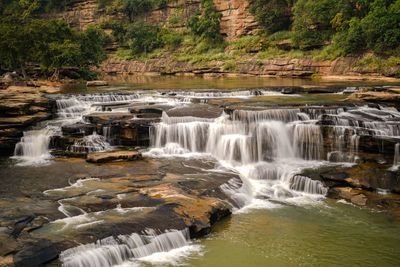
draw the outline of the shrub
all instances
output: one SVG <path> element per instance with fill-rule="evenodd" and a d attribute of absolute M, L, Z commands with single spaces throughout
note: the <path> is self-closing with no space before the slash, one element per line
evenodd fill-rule
<path fill-rule="evenodd" d="M 206 40 L 212 42 L 221 41 L 220 28 L 220 19 L 222 18 L 222 14 L 216 11 L 215 7 L 212 0 L 202 0 L 201 3 L 202 8 L 204 9 L 203 12 L 198 11 L 188 20 L 187 25 L 191 30 L 193 34 Z"/>

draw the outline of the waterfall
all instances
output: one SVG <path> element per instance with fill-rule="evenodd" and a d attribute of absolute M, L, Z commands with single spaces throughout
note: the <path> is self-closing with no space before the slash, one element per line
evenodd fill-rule
<path fill-rule="evenodd" d="M 138 101 L 139 95 L 135 94 L 102 93 L 104 94 L 71 95 L 67 95 L 57 96 L 56 100 L 57 112 L 56 111 L 57 118 L 43 123 L 37 126 L 43 126 L 38 130 L 25 131 L 19 143 L 17 143 L 14 152 L 14 158 L 19 161 L 18 165 L 38 165 L 47 163 L 51 157 L 49 146 L 50 141 L 52 136 L 61 134 L 61 127 L 65 125 L 71 125 L 79 122 L 84 123 L 83 116 L 91 112 L 97 111 L 102 106 L 96 106 L 97 104 L 114 103 L 128 103 Z M 93 134 L 75 142 L 76 143 L 68 149 L 73 152 L 92 152 L 109 150 L 111 147 L 106 138 Z"/>
<path fill-rule="evenodd" d="M 94 133 L 91 135 L 83 137 L 81 140 L 76 140 L 74 144 L 67 149 L 71 152 L 84 153 L 99 152 L 106 151 L 111 149 L 111 146 L 107 141 L 105 137 L 96 133 Z"/>
<path fill-rule="evenodd" d="M 400 143 L 396 143 L 395 146 L 395 151 L 394 156 L 393 165 L 390 169 L 394 171 L 398 170 L 398 169 L 400 165 Z"/>
<path fill-rule="evenodd" d="M 200 246 L 192 244 L 189 235 L 189 231 L 186 229 L 181 231 L 173 230 L 157 235 L 154 230 L 148 229 L 141 235 L 134 233 L 130 235 L 120 235 L 116 237 L 108 237 L 91 244 L 82 245 L 62 252 L 60 256 L 62 266 L 69 267 L 109 267 L 122 264 L 131 264 L 136 265 L 141 262 L 156 263 L 161 263 L 156 258 L 151 256 L 161 253 L 168 253 L 173 258 L 174 250 L 179 250 L 179 254 L 189 254 L 195 251 L 199 251 Z M 177 264 L 178 262 L 171 260 L 163 263 L 165 264 Z M 179 255 L 174 256 L 179 258 Z"/>
<path fill-rule="evenodd" d="M 328 189 L 325 187 L 323 185 L 320 181 L 315 180 L 311 180 L 310 178 L 304 176 L 298 175 L 294 175 L 291 181 L 291 189 L 312 194 L 317 194 L 324 195 L 327 193 Z"/>
<path fill-rule="evenodd" d="M 53 127 L 49 126 L 39 130 L 34 130 L 28 131 L 23 133 L 23 136 L 20 141 L 16 144 L 14 152 L 14 158 L 21 161 L 17 164 L 21 166 L 28 165 L 34 165 L 43 164 L 47 163 L 51 156 L 49 146 L 51 136 L 58 130 Z"/>
<path fill-rule="evenodd" d="M 267 200 L 286 201 L 290 198 L 314 195 L 320 197 L 325 195 L 326 191 L 320 182 L 315 182 L 308 178 L 293 178 L 302 169 L 320 164 L 324 155 L 321 128 L 305 114 L 299 116 L 299 110 L 292 110 L 280 109 L 278 110 L 248 111 L 234 111 L 230 116 L 225 114 L 214 120 L 191 117 L 170 117 L 164 113 L 161 122 L 154 125 L 150 132 L 151 148 L 145 154 L 149 156 L 180 156 L 189 157 L 195 155 L 211 156 L 221 164 L 239 174 L 243 183 L 239 184 L 235 179 L 220 187 L 231 199 L 237 211 L 248 208 L 272 207 L 277 205 Z"/>
<path fill-rule="evenodd" d="M 323 145 L 323 140 L 321 132 L 320 127 L 316 125 L 302 124 L 295 124 L 294 127 L 294 132 L 293 145 L 296 150 L 296 154 L 301 157 L 308 160 L 321 160 L 324 154 Z"/>

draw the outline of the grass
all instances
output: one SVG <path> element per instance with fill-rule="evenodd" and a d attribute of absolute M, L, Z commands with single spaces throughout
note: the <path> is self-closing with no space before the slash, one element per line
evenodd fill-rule
<path fill-rule="evenodd" d="M 371 71 L 376 71 L 395 67 L 400 65 L 400 56 L 392 56 L 386 59 L 381 58 L 374 55 L 367 55 L 358 61 L 357 65 L 360 66 L 368 66 Z M 400 77 L 400 75 L 399 71 L 394 76 L 399 75 Z"/>
<path fill-rule="evenodd" d="M 279 49 L 277 48 L 270 47 L 264 51 L 258 52 L 257 54 L 257 58 L 260 59 L 274 59 L 281 58 L 279 59 L 286 58 L 287 54 L 287 52 Z"/>

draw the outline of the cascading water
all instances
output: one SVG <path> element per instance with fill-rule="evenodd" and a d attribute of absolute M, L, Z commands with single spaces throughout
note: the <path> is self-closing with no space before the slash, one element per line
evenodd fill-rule
<path fill-rule="evenodd" d="M 113 103 L 129 103 L 138 101 L 139 94 L 121 94 L 110 93 L 106 94 L 78 95 L 61 96 L 56 99 L 57 111 L 57 118 L 43 123 L 35 128 L 42 128 L 24 132 L 24 136 L 22 137 L 20 142 L 16 145 L 13 158 L 19 161 L 18 165 L 40 165 L 48 162 L 51 157 L 49 146 L 50 141 L 52 136 L 61 134 L 61 127 L 67 125 L 71 125 L 79 122 L 84 123 L 83 116 L 91 112 L 98 111 L 96 104 Z M 78 141 L 68 149 L 72 152 L 93 152 L 109 150 L 111 147 L 105 138 L 94 133 L 93 135 L 84 137 L 81 141 Z"/>
<path fill-rule="evenodd" d="M 194 152 L 205 156 L 211 155 L 225 167 L 232 168 L 240 174 L 244 183 L 239 189 L 234 181 L 223 186 L 223 190 L 229 194 L 238 207 L 257 207 L 264 205 L 274 205 L 264 199 L 274 199 L 282 201 L 289 198 L 304 196 L 311 196 L 320 197 L 326 193 L 322 184 L 313 181 L 306 177 L 293 180 L 293 176 L 304 167 L 310 167 L 319 163 L 312 160 L 321 160 L 323 156 L 323 148 L 322 135 L 317 125 L 312 120 L 302 121 L 306 116 L 298 116 L 299 110 L 283 110 L 251 111 L 236 111 L 230 116 L 225 114 L 213 121 L 190 117 L 172 118 L 164 114 L 162 122 L 155 125 L 151 132 L 151 141 L 153 148 L 146 154 L 160 156 L 163 152 L 167 156 L 178 151 L 175 156 L 189 156 Z M 169 149 L 173 145 L 173 150 Z"/>
<path fill-rule="evenodd" d="M 17 143 L 14 152 L 14 158 L 15 158 L 21 161 L 18 165 L 30 165 L 43 164 L 47 163 L 51 156 L 49 149 L 50 138 L 58 129 L 54 127 L 48 126 L 44 128 L 39 130 L 33 130 L 25 132 L 19 143 Z"/>
<path fill-rule="evenodd" d="M 396 143 L 395 148 L 395 152 L 393 162 L 393 167 L 392 165 L 391 170 L 398 170 L 398 169 L 400 165 L 400 143 Z"/>
<path fill-rule="evenodd" d="M 117 237 L 110 237 L 100 240 L 95 243 L 84 245 L 69 249 L 61 253 L 60 258 L 62 266 L 69 267 L 109 267 L 118 265 L 131 266 L 136 266 L 141 263 L 152 263 L 161 264 L 169 263 L 178 264 L 181 257 L 200 250 L 200 245 L 193 245 L 190 239 L 188 230 L 177 231 L 173 230 L 157 235 L 154 230 L 149 229 L 142 235 L 136 234 L 128 235 L 120 235 Z M 162 258 L 168 259 L 163 263 Z M 168 254 L 163 257 L 159 254 Z"/>
<path fill-rule="evenodd" d="M 81 140 L 77 140 L 72 146 L 70 146 L 68 150 L 71 152 L 86 153 L 97 152 L 101 152 L 111 150 L 111 145 L 109 144 L 104 136 L 93 133 L 92 135 L 86 136 Z"/>

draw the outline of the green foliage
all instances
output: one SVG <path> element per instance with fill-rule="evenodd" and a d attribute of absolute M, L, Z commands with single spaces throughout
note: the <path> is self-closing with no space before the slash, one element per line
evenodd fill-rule
<path fill-rule="evenodd" d="M 98 8 L 105 8 L 107 6 L 111 5 L 113 1 L 114 0 L 96 0 L 98 4 Z"/>
<path fill-rule="evenodd" d="M 184 38 L 183 35 L 178 32 L 174 31 L 172 31 L 164 30 L 161 36 L 162 40 L 162 42 L 166 48 L 170 50 L 174 50 L 179 47 L 182 43 Z"/>
<path fill-rule="evenodd" d="M 106 34 L 97 26 L 90 25 L 83 33 L 70 28 L 66 22 L 61 20 L 44 20 L 32 18 L 31 14 L 36 8 L 37 1 L 24 0 L 26 1 L 21 1 L 18 13 L 14 15 L 4 15 L 0 17 L 0 53 L 0 65 L 15 69 L 20 68 L 25 77 L 25 66 L 29 63 L 33 63 L 40 64 L 45 72 L 49 74 L 54 71 L 58 73 L 59 68 L 70 66 L 71 67 L 87 68 L 92 65 L 96 65 L 106 57 L 104 48 L 108 38 Z"/>
<path fill-rule="evenodd" d="M 195 35 L 210 42 L 221 41 L 220 28 L 220 19 L 222 18 L 222 14 L 216 11 L 214 4 L 212 0 L 202 0 L 201 5 L 203 9 L 203 12 L 198 11 L 188 20 L 187 25 Z"/>
<path fill-rule="evenodd" d="M 173 26 L 174 27 L 178 25 L 181 20 L 183 12 L 183 10 L 181 9 L 177 9 L 177 10 L 172 16 L 169 21 L 170 26 Z"/>
<path fill-rule="evenodd" d="M 115 41 L 122 43 L 126 42 L 125 41 L 125 36 L 127 31 L 125 27 L 120 23 L 112 23 L 111 26 L 112 31 L 112 35 Z"/>
<path fill-rule="evenodd" d="M 125 37 L 128 40 L 129 46 L 133 54 L 136 55 L 142 53 L 146 53 L 150 52 L 156 48 L 161 47 L 163 44 L 161 37 L 160 39 L 161 33 L 161 28 L 157 27 L 142 21 L 141 21 L 130 24 L 127 28 L 127 31 Z"/>
<path fill-rule="evenodd" d="M 225 63 L 223 67 L 223 70 L 235 70 L 236 68 L 236 63 L 233 61 L 229 61 Z"/>
<path fill-rule="evenodd" d="M 119 7 L 119 11 L 123 13 L 127 16 L 128 16 L 130 22 L 133 22 L 134 18 L 138 16 L 146 13 L 152 10 L 154 6 L 154 2 L 151 0 L 116 0 L 117 2 L 117 6 Z"/>
<path fill-rule="evenodd" d="M 246 51 L 247 52 L 260 46 L 260 42 L 261 38 L 258 36 L 242 36 L 232 43 L 235 49 L 242 50 Z"/>
<path fill-rule="evenodd" d="M 293 5 L 294 0 L 250 0 L 250 7 L 249 11 L 253 14 L 257 21 L 259 25 L 263 27 L 266 32 L 270 34 L 275 32 L 285 30 L 289 30 L 291 25 L 292 13 L 291 9 Z"/>
<path fill-rule="evenodd" d="M 269 47 L 269 48 L 265 50 L 258 53 L 257 56 L 258 59 L 269 59 L 282 58 L 286 57 L 286 52 L 277 48 Z"/>
<path fill-rule="evenodd" d="M 378 71 L 391 68 L 396 67 L 400 65 L 400 56 L 392 56 L 386 59 L 372 55 L 367 55 L 362 58 L 357 64 L 359 66 L 368 66 L 371 71 Z"/>
<path fill-rule="evenodd" d="M 308 48 L 316 45 L 320 45 L 329 40 L 329 39 L 335 32 L 331 26 L 331 22 L 337 13 L 341 12 L 342 2 L 348 2 L 345 0 L 298 0 L 293 7 L 294 17 L 294 21 L 293 25 L 294 29 L 294 34 L 293 38 L 294 44 L 301 48 Z"/>

